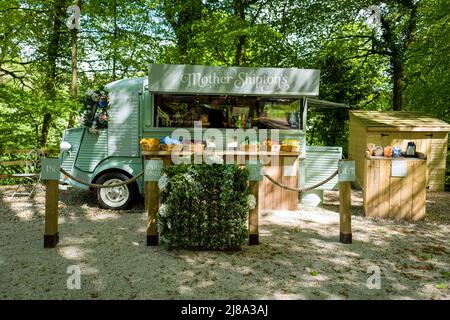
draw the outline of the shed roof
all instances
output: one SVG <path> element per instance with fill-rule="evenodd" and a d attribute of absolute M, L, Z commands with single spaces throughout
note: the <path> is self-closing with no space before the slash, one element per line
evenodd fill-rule
<path fill-rule="evenodd" d="M 426 114 L 418 112 L 394 111 L 351 111 L 351 113 L 363 123 L 367 127 L 368 131 L 428 131 L 437 131 L 450 132 L 450 124 Z"/>

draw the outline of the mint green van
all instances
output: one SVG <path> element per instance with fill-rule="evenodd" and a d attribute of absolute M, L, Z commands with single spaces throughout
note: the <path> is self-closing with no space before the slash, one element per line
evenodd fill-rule
<path fill-rule="evenodd" d="M 219 67 L 150 64 L 148 78 L 127 79 L 114 82 L 108 85 L 110 107 L 108 128 L 92 134 L 86 127 L 65 130 L 63 134 L 61 153 L 62 168 L 72 175 L 89 183 L 108 185 L 127 180 L 143 171 L 143 161 L 140 151 L 140 139 L 145 138 L 164 138 L 172 135 L 175 129 L 184 128 L 188 132 L 193 133 L 194 123 L 202 122 L 203 142 L 209 137 L 208 133 L 213 129 L 223 132 L 228 129 L 278 129 L 279 139 L 297 139 L 300 143 L 302 154 L 299 158 L 306 158 L 305 119 L 306 115 L 305 98 L 318 96 L 320 72 L 316 70 L 302 69 Z M 117 188 L 106 188 L 96 190 L 99 205 L 103 208 L 117 210 L 127 209 L 143 195 L 143 178 L 132 184 Z M 89 188 L 61 175 L 61 183 L 83 189 Z M 215 141 L 224 147 L 225 141 Z"/>

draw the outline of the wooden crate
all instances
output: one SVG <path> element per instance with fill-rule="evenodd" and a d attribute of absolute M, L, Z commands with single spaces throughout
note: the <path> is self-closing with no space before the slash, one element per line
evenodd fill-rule
<path fill-rule="evenodd" d="M 426 191 L 426 160 L 422 159 L 400 159 L 406 161 L 407 169 L 406 177 L 395 177 L 391 175 L 392 163 L 396 160 L 372 157 L 365 160 L 364 207 L 365 215 L 369 217 L 391 218 L 393 219 L 412 220 L 416 221 L 422 219 L 425 215 Z"/>
<path fill-rule="evenodd" d="M 427 158 L 427 179 L 426 184 L 430 191 L 443 191 L 444 187 L 446 164 L 448 137 L 448 133 L 450 130 L 450 125 L 442 121 L 420 113 L 410 112 L 386 112 L 364 111 L 350 111 L 349 132 L 349 158 L 355 160 L 356 166 L 356 175 L 361 184 L 365 183 L 364 167 L 365 151 L 368 143 L 373 143 L 384 147 L 389 145 L 402 147 L 403 152 L 406 148 L 408 142 L 413 141 L 416 145 L 417 151 L 425 154 Z"/>

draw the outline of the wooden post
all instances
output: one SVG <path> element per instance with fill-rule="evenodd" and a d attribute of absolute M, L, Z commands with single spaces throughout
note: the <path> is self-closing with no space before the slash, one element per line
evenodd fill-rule
<path fill-rule="evenodd" d="M 59 241 L 58 222 L 58 211 L 59 189 L 59 180 L 50 180 L 46 182 L 46 191 L 45 214 L 45 221 L 44 244 L 44 248 L 55 248 Z"/>
<path fill-rule="evenodd" d="M 254 209 L 250 210 L 249 217 L 249 245 L 258 245 L 259 243 L 259 187 L 259 182 L 257 181 L 251 181 L 249 182 L 250 186 L 250 189 L 253 196 L 255 197 L 256 201 L 256 205 Z"/>
<path fill-rule="evenodd" d="M 45 181 L 46 187 L 45 217 L 44 242 L 44 248 L 55 248 L 59 241 L 58 222 L 58 212 L 59 190 L 59 175 L 60 159 L 50 159 L 44 158 L 41 165 L 42 171 L 42 180 Z"/>
<path fill-rule="evenodd" d="M 157 215 L 159 208 L 159 188 L 157 182 L 151 182 L 147 181 L 145 184 L 145 199 L 148 216 L 147 239 L 147 246 L 154 246 L 158 245 L 158 237 L 157 220 Z"/>
<path fill-rule="evenodd" d="M 351 218 L 351 184 L 355 179 L 355 161 L 351 160 L 341 160 L 339 163 L 339 187 L 340 209 L 340 242 L 346 244 L 352 244 Z"/>
<path fill-rule="evenodd" d="M 340 207 L 340 242 L 346 244 L 352 244 L 351 217 L 351 182 L 340 182 L 339 185 Z"/>
<path fill-rule="evenodd" d="M 249 245 L 255 245 L 259 244 L 259 194 L 260 180 L 261 182 L 263 177 L 262 172 L 263 168 L 261 163 L 252 164 L 249 162 L 247 162 L 246 166 L 249 172 L 249 184 L 250 190 L 252 194 L 256 199 L 256 203 L 255 208 L 250 210 L 249 215 L 248 224 L 249 222 Z"/>
<path fill-rule="evenodd" d="M 148 216 L 147 237 L 147 246 L 154 246 L 158 245 L 158 236 L 157 219 L 157 215 L 159 208 L 159 192 L 158 181 L 162 175 L 163 165 L 163 160 L 157 159 L 145 160 L 145 207 L 147 211 Z"/>

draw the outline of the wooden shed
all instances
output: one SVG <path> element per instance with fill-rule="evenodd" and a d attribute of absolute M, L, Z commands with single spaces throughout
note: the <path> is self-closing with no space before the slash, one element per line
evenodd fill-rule
<path fill-rule="evenodd" d="M 427 158 L 427 177 L 426 184 L 430 191 L 443 191 L 445 187 L 445 178 L 448 137 L 450 130 L 450 124 L 422 113 L 411 112 L 350 111 L 349 127 L 349 158 L 356 161 L 356 175 L 361 185 L 364 185 L 364 169 L 365 151 L 368 143 L 372 143 L 382 146 L 400 146 L 405 152 L 408 142 L 413 141 L 416 145 L 416 151 L 424 153 Z"/>

